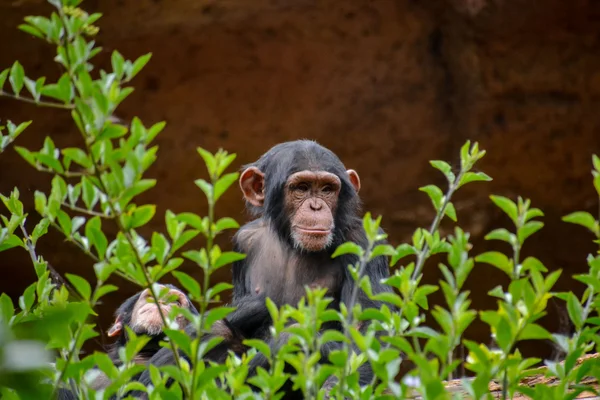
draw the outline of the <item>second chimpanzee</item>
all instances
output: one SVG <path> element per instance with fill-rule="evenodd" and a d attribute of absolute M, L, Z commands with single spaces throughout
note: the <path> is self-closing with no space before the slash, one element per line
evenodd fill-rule
<path fill-rule="evenodd" d="M 278 306 L 286 304 L 296 305 L 305 294 L 304 286 L 319 286 L 328 290 L 328 294 L 333 300 L 330 306 L 339 310 L 340 303 L 348 304 L 355 284 L 346 266 L 356 262 L 356 255 L 346 255 L 332 259 L 332 254 L 341 243 L 351 241 L 365 247 L 367 240 L 359 215 L 360 203 L 359 195 L 360 179 L 354 170 L 348 170 L 334 153 L 313 141 L 300 140 L 276 145 L 255 162 L 245 167 L 240 177 L 239 183 L 248 207 L 256 219 L 240 228 L 234 238 L 234 250 L 245 253 L 248 257 L 233 264 L 233 305 L 238 308 L 226 318 L 228 323 L 247 338 L 260 338 L 276 345 L 270 337 L 269 327 L 272 323 L 264 301 L 267 296 Z M 373 292 L 378 293 L 393 290 L 381 281 L 389 275 L 387 257 L 379 256 L 369 262 L 365 272 L 370 279 Z M 174 363 L 173 356 L 168 348 L 159 351 L 149 362 L 159 365 Z M 382 305 L 370 299 L 360 289 L 357 301 L 364 307 L 378 308 Z M 369 382 L 373 374 L 366 363 L 361 372 L 361 384 Z M 252 361 L 252 368 L 268 366 L 268 361 L 259 354 Z M 327 360 L 329 351 L 341 344 L 329 343 L 323 351 L 323 361 Z M 146 371 L 141 378 L 143 384 L 151 383 Z M 287 398 L 294 398 L 289 392 Z"/>
<path fill-rule="evenodd" d="M 120 348 L 126 345 L 128 341 L 128 337 L 125 327 L 131 328 L 136 335 L 146 335 L 150 337 L 149 341 L 136 356 L 134 362 L 144 365 L 160 348 L 160 342 L 166 338 L 163 329 L 163 322 L 159 312 L 159 306 L 165 316 L 169 315 L 172 307 L 176 306 L 189 309 L 193 314 L 198 315 L 198 311 L 187 296 L 178 288 L 169 284 L 157 286 L 160 289 L 168 288 L 168 292 L 159 301 L 158 305 L 153 301 L 150 291 L 146 289 L 137 293 L 126 300 L 115 312 L 115 321 L 107 333 L 108 337 L 114 337 L 115 341 L 108 347 L 107 352 L 114 364 L 118 366 L 122 364 L 118 354 Z M 111 383 L 107 376 L 98 369 L 94 369 L 98 374 L 89 387 L 94 390 L 104 389 Z M 75 395 L 67 389 L 61 389 L 58 394 L 58 400 L 76 399 Z M 175 318 L 180 330 L 188 326 L 188 320 L 181 314 Z"/>

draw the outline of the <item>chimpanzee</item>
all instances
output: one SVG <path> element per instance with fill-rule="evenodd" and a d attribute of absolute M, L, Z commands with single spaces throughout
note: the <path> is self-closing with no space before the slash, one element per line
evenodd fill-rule
<path fill-rule="evenodd" d="M 116 366 L 123 364 L 118 355 L 119 348 L 127 345 L 128 339 L 125 326 L 129 326 L 137 335 L 149 335 L 151 339 L 136 356 L 134 361 L 139 364 L 144 364 L 161 348 L 159 344 L 165 337 L 163 330 L 163 323 L 157 305 L 153 300 L 149 290 L 145 289 L 128 298 L 115 312 L 115 321 L 107 333 L 108 337 L 116 337 L 115 342 L 108 347 L 108 355 Z M 198 311 L 187 296 L 178 288 L 170 284 L 160 285 L 169 289 L 162 301 L 158 301 L 164 316 L 168 315 L 174 305 L 184 308 L 188 308 L 193 314 L 198 315 Z M 106 388 L 111 382 L 105 374 L 98 370 L 99 373 L 90 386 L 94 390 Z M 61 389 L 58 394 L 59 400 L 75 399 L 74 394 L 66 389 Z M 176 320 L 180 329 L 184 329 L 190 322 L 182 315 L 177 315 Z M 170 302 L 166 301 L 175 298 Z"/>
<path fill-rule="evenodd" d="M 245 253 L 248 257 L 233 264 L 233 306 L 238 307 L 225 320 L 244 337 L 266 339 L 272 346 L 277 347 L 270 335 L 269 328 L 272 322 L 264 298 L 269 297 L 278 307 L 287 304 L 296 305 L 305 294 L 304 285 L 329 289 L 327 293 L 333 300 L 330 306 L 339 310 L 340 302 L 348 304 L 355 284 L 346 266 L 357 262 L 356 256 L 348 255 L 332 258 L 332 254 L 340 244 L 350 240 L 366 248 L 367 240 L 359 214 L 360 202 L 359 198 L 360 180 L 355 170 L 348 170 L 333 152 L 313 141 L 299 140 L 276 145 L 255 162 L 244 167 L 238 181 L 249 210 L 256 219 L 240 228 L 234 237 L 234 250 Z M 389 275 L 387 257 L 379 256 L 368 263 L 365 272 L 370 279 L 373 293 L 393 291 L 381 281 Z M 149 362 L 157 365 L 173 364 L 174 358 L 168 347 L 158 351 Z M 360 289 L 357 302 L 366 307 L 379 308 L 381 304 L 368 298 Z M 252 371 L 259 366 L 268 367 L 268 361 L 260 354 L 251 360 Z M 361 383 L 366 384 L 373 376 L 367 362 L 361 372 Z M 340 343 L 329 343 L 323 351 L 322 361 L 327 361 L 329 351 L 339 347 Z M 150 384 L 148 372 L 144 372 L 140 379 L 143 384 Z M 294 393 L 287 393 L 286 398 L 294 398 Z M 186 331 L 193 334 L 191 325 Z"/>

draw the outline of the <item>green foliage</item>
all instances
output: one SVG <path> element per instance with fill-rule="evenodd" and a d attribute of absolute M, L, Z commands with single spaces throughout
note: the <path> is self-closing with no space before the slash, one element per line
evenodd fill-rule
<path fill-rule="evenodd" d="M 68 111 L 82 137 L 82 147 L 57 148 L 50 136 L 39 150 L 14 148 L 33 168 L 51 175 L 51 191 L 34 193 L 35 210 L 40 218 L 30 232 L 18 188 L 0 197 L 7 212 L 0 216 L 0 251 L 20 247 L 30 256 L 37 278 L 14 303 L 6 294 L 0 295 L 0 397 L 10 399 L 51 398 L 61 386 L 71 389 L 81 399 L 123 397 L 131 390 L 147 391 L 149 399 L 207 398 L 280 399 L 282 385 L 288 380 L 308 398 L 323 399 L 328 388 L 330 398 L 382 399 L 421 396 L 428 399 L 451 399 L 443 382 L 461 376 L 461 365 L 474 376 L 462 379 L 464 387 L 473 399 L 490 398 L 489 382 L 501 382 L 504 399 L 520 392 L 536 398 L 569 399 L 586 388 L 583 378 L 600 374 L 593 358 L 577 363 L 577 359 L 598 348 L 600 272 L 600 255 L 588 255 L 589 272 L 573 277 L 586 286 L 582 297 L 552 291 L 562 271 L 549 271 L 536 257 L 520 257 L 527 239 L 543 228 L 541 209 L 532 208 L 529 200 L 492 196 L 490 200 L 510 218 L 515 229 L 498 228 L 486 234 L 486 239 L 508 243 L 509 252 L 491 251 L 471 257 L 470 234 L 456 225 L 451 235 L 443 236 L 439 229 L 442 218 L 459 221 L 452 195 L 464 185 L 492 180 L 474 166 L 486 153 L 468 141 L 460 150 L 460 168 L 456 171 L 444 160 L 430 163 L 446 177 L 447 191 L 432 184 L 420 188 L 431 200 L 435 215 L 429 228 L 416 229 L 409 244 L 388 245 L 380 227 L 382 220 L 367 213 L 362 221 L 367 240 L 366 247 L 350 242 L 340 245 L 332 256 L 354 260 L 347 268 L 357 285 L 339 311 L 327 308 L 331 301 L 323 288 L 308 289 L 300 303 L 279 308 L 268 298 L 266 304 L 273 320 L 272 335 L 282 344 L 276 351 L 259 339 L 245 340 L 250 349 L 242 358 L 232 355 L 221 365 L 204 363 L 202 359 L 221 339 L 203 342 L 173 328 L 174 319 L 179 311 L 201 332 L 209 332 L 213 324 L 233 311 L 227 307 L 211 307 L 231 285 L 226 283 L 210 284 L 210 275 L 245 256 L 215 245 L 217 235 L 240 226 L 233 218 L 214 218 L 217 201 L 238 179 L 238 174 L 226 172 L 237 156 L 220 149 L 214 154 L 200 147 L 196 150 L 206 166 L 208 178 L 194 181 L 208 202 L 207 216 L 169 211 L 158 217 L 155 204 L 138 204 L 137 197 L 156 186 L 156 180 L 144 176 L 159 154 L 153 139 L 166 127 L 162 121 L 146 127 L 137 117 L 127 126 L 112 121 L 114 112 L 134 89 L 127 86 L 151 59 L 150 53 L 132 61 L 114 50 L 109 71 L 97 70 L 91 61 L 101 50 L 90 38 L 98 34 L 99 14 L 89 14 L 78 7 L 82 0 L 48 0 L 55 10 L 49 17 L 29 16 L 19 29 L 56 47 L 56 61 L 64 72 L 55 83 L 29 77 L 18 61 L 0 72 L 0 95 Z M 106 295 L 119 289 L 114 283 L 119 277 L 149 290 L 155 303 L 167 295 L 157 283 L 171 274 L 201 311 L 198 316 L 179 309 L 161 317 L 169 340 L 163 345 L 189 355 L 191 363 L 178 356 L 174 366 L 149 367 L 153 385 L 147 389 L 131 379 L 145 368 L 133 361 L 149 338 L 129 332 L 130 342 L 118 352 L 122 365 L 117 368 L 106 354 L 98 352 L 83 356 L 81 350 L 86 341 L 98 336 L 94 322 L 96 304 Z M 94 261 L 95 284 L 76 274 L 59 275 L 36 251 L 36 244 L 51 229 L 55 229 Z M 525 340 L 549 340 L 564 353 L 564 362 L 544 361 L 547 376 L 558 378 L 558 385 L 526 387 L 520 383 L 541 360 L 522 356 L 517 344 Z M 506 274 L 508 282 L 488 292 L 497 300 L 496 310 L 473 310 L 469 291 L 463 288 L 476 264 L 483 269 L 487 263 Z M 569 336 L 550 333 L 539 324 L 552 297 L 562 300 L 576 332 Z M 375 294 L 364 271 L 369 261 L 382 256 L 389 257 L 393 272 L 385 281 L 395 291 Z M 563 219 L 587 228 L 600 245 L 600 221 L 590 213 L 576 211 Z M 464 339 L 464 332 L 477 318 L 489 326 L 493 346 Z M 32 122 L 7 123 L 0 127 L 0 152 L 5 150 Z M 426 263 L 435 254 L 444 256 L 438 266 L 443 277 L 437 285 L 421 284 Z M 260 353 L 271 363 L 249 378 L 249 362 Z M 98 373 L 106 374 L 112 384 L 95 394 L 90 384 Z M 359 385 L 358 368 L 369 363 L 375 378 L 367 385 Z M 202 280 L 177 270 L 186 258 L 201 270 Z M 600 198 L 600 158 L 593 156 L 593 184 Z M 359 295 L 386 303 L 381 309 L 361 308 Z M 342 344 L 322 361 L 320 349 L 331 342 Z M 323 330 L 325 322 L 339 322 L 344 330 Z M 439 290 L 444 302 L 430 305 L 429 296 Z M 459 357 L 461 346 L 468 352 L 466 359 Z M 397 380 L 401 368 L 409 372 Z M 178 383 L 167 388 L 167 378 Z"/>

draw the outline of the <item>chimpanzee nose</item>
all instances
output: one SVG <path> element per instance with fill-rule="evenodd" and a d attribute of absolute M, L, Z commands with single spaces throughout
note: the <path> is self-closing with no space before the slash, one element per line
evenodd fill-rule
<path fill-rule="evenodd" d="M 311 200 L 310 205 L 311 210 L 316 211 L 318 211 L 322 209 L 322 204 L 320 202 L 316 201 L 312 201 Z"/>

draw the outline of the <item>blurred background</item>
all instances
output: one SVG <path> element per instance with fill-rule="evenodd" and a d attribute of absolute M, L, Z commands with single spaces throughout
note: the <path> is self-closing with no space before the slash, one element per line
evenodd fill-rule
<path fill-rule="evenodd" d="M 468 138 L 489 151 L 478 167 L 495 179 L 490 184 L 474 183 L 461 189 L 454 200 L 460 225 L 472 234 L 473 256 L 493 248 L 510 252 L 506 245 L 486 242 L 482 237 L 493 228 L 512 226 L 488 198 L 493 193 L 513 198 L 521 194 L 544 211 L 545 228 L 527 241 L 523 256 L 535 255 L 551 270 L 562 268 L 564 272 L 555 289 L 581 293 L 583 288 L 569 277 L 588 269 L 584 257 L 596 250 L 586 229 L 561 222 L 561 216 L 579 209 L 597 214 L 598 204 L 591 180 L 591 155 L 600 151 L 600 2 L 589 0 L 86 0 L 81 5 L 88 12 L 103 12 L 97 42 L 105 50 L 94 60 L 100 68 L 110 68 L 110 53 L 116 49 L 130 59 L 152 51 L 152 61 L 133 82 L 136 90 L 117 111 L 125 122 L 138 115 L 147 126 L 165 119 L 168 128 L 158 137 L 159 158 L 148 174 L 159 182 L 137 202 L 158 203 L 158 213 L 144 232 L 164 231 L 164 211 L 205 213 L 205 199 L 193 181 L 206 175 L 204 165 L 194 148 L 201 146 L 213 152 L 221 147 L 238 155 L 233 168 L 252 161 L 278 142 L 302 138 L 314 139 L 337 153 L 348 168 L 355 168 L 361 176 L 364 210 L 383 216 L 383 226 L 394 246 L 409 240 L 416 227 L 428 227 L 434 215 L 428 197 L 417 188 L 433 182 L 445 189 L 445 178 L 427 162 L 439 158 L 457 165 L 460 148 Z M 48 76 L 49 81 L 59 76 L 58 65 L 52 62 L 55 49 L 16 29 L 26 15 L 48 15 L 52 8 L 44 0 L 0 0 L 0 70 L 19 60 L 30 77 Z M 0 97 L 0 119 L 18 122 L 33 119 L 33 123 L 16 143 L 37 151 L 48 134 L 60 148 L 83 144 L 67 111 L 39 108 Z M 7 194 L 17 185 L 33 225 L 38 219 L 32 204 L 34 190 L 49 190 L 50 176 L 31 169 L 12 148 L 0 156 L 0 192 Z M 56 269 L 93 279 L 92 262 L 53 230 L 38 244 L 38 250 Z M 15 249 L 0 254 L 0 290 L 17 299 L 36 276 L 26 252 Z M 496 307 L 486 292 L 507 279 L 490 265 L 477 264 L 467 283 L 476 309 Z M 115 277 L 114 281 L 122 290 L 106 297 L 97 323 L 101 331 L 107 331 L 117 304 L 138 290 Z M 218 216 L 232 216 L 242 224 L 247 218 L 238 187 L 234 187 L 218 203 Z M 543 324 L 553 332 L 569 332 L 562 303 L 552 302 Z M 469 338 L 488 343 L 490 339 L 486 324 L 476 322 L 468 331 Z M 523 347 L 524 354 L 553 357 L 552 347 L 541 344 Z M 437 261 L 433 259 L 425 269 L 426 282 L 436 283 L 440 278 Z M 223 269 L 213 281 L 230 281 L 230 269 Z M 194 266 L 186 262 L 182 268 L 193 276 L 202 276 Z M 219 244 L 229 246 L 230 237 L 224 236 Z M 436 292 L 430 303 L 443 301 Z M 103 345 L 104 335 L 90 345 Z M 453 229 L 451 224 L 443 225 L 445 234 Z"/>

